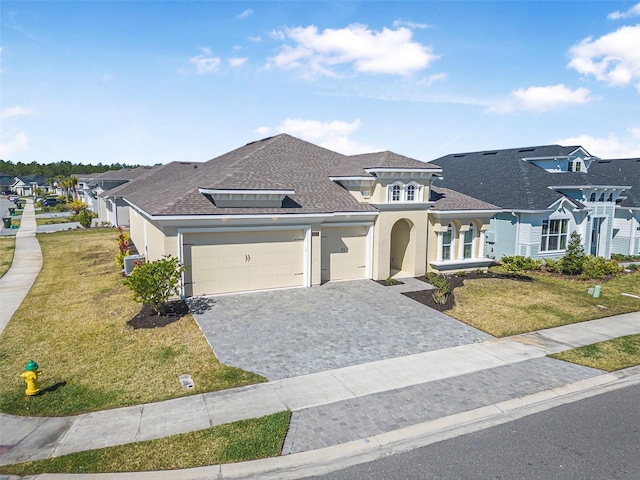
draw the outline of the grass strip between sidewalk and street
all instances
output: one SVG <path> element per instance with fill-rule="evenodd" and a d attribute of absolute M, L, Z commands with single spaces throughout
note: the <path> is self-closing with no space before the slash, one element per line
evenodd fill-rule
<path fill-rule="evenodd" d="M 622 295 L 622 293 L 640 294 L 640 272 L 622 274 L 607 280 L 578 280 L 574 278 L 535 273 L 529 273 L 521 279 L 499 278 L 489 278 L 465 280 L 464 286 L 456 288 L 454 292 L 456 304 L 447 314 L 485 332 L 497 337 L 502 337 L 631 312 L 640 310 L 640 299 Z M 597 284 L 602 286 L 601 296 L 597 299 L 588 294 L 588 289 Z"/>
<path fill-rule="evenodd" d="M 0 237 L 0 277 L 4 276 L 10 267 L 12 263 L 15 249 L 15 237 L 11 236 L 12 237 Z"/>
<path fill-rule="evenodd" d="M 222 364 L 218 361 L 191 314 L 187 314 L 166 326 L 148 329 L 134 329 L 126 323 L 141 311 L 141 305 L 133 301 L 131 291 L 124 285 L 121 270 L 116 264 L 117 232 L 112 229 L 82 229 L 38 236 L 43 256 L 43 267 L 32 288 L 0 336 L 0 411 L 16 415 L 61 416 L 153 402 L 262 382 L 267 380 L 256 374 Z M 25 366 L 32 358 L 43 372 L 39 379 L 40 394 L 25 398 L 25 382 L 19 377 Z M 182 374 L 190 374 L 195 383 L 195 389 L 183 390 L 178 377 Z"/>
<path fill-rule="evenodd" d="M 71 218 L 67 216 L 68 217 L 48 217 L 50 218 L 42 217 L 36 218 L 36 224 L 37 226 L 46 225 L 50 225 L 68 223 L 72 222 Z"/>
<path fill-rule="evenodd" d="M 286 411 L 259 418 L 240 421 L 214 427 L 204 430 L 182 434 L 164 438 L 76 453 L 48 459 L 5 466 L 0 466 L 0 473 L 18 475 L 34 475 L 44 473 L 97 473 L 151 471 L 181 469 L 236 462 L 276 456 L 280 454 L 289 423 L 290 412 Z"/>
<path fill-rule="evenodd" d="M 640 365 L 640 334 L 636 334 L 617 338 L 610 340 L 589 345 L 551 355 L 549 357 L 577 364 L 610 372 L 638 365 Z"/>

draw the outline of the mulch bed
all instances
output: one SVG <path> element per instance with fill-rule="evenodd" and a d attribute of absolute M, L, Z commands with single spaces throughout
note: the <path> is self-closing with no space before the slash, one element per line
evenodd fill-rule
<path fill-rule="evenodd" d="M 137 315 L 127 322 L 127 325 L 134 329 L 146 329 L 162 327 L 178 321 L 189 312 L 189 308 L 185 302 L 181 300 L 167 302 L 162 316 L 157 314 L 147 305 L 143 305 L 142 309 Z"/>
<path fill-rule="evenodd" d="M 404 295 L 429 307 L 442 312 L 453 308 L 455 304 L 454 289 L 464 285 L 464 280 L 470 279 L 489 278 L 507 278 L 527 281 L 531 278 L 524 276 L 518 277 L 514 275 L 500 274 L 491 272 L 481 273 L 470 272 L 463 275 L 446 275 L 450 282 L 449 292 L 445 295 L 445 299 L 444 303 L 436 303 L 433 298 L 432 294 L 433 290 L 424 290 L 412 292 L 403 292 Z M 425 283 L 429 283 L 427 278 L 423 277 L 415 277 Z"/>

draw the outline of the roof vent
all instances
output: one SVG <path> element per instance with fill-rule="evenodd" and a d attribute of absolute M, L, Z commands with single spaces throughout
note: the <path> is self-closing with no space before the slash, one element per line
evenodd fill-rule
<path fill-rule="evenodd" d="M 531 152 L 535 151 L 535 147 L 530 147 L 528 148 L 524 148 L 517 150 L 520 152 Z"/>
<path fill-rule="evenodd" d="M 497 154 L 497 151 L 490 151 L 486 152 L 483 152 L 483 155 L 493 155 Z"/>
<path fill-rule="evenodd" d="M 452 156 L 454 157 L 452 158 L 461 158 L 465 156 L 467 154 L 456 154 Z"/>

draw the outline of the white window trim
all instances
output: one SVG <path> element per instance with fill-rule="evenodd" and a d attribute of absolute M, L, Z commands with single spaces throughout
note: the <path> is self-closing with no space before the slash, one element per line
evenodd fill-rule
<path fill-rule="evenodd" d="M 387 186 L 388 193 L 387 198 L 389 203 L 418 203 L 422 202 L 423 198 L 423 192 L 424 190 L 422 185 L 414 181 L 405 184 L 399 181 L 397 181 Z M 400 194 L 398 200 L 393 200 L 393 190 L 395 186 L 400 187 Z M 414 200 L 408 200 L 408 187 L 413 185 L 414 189 Z"/>
<path fill-rule="evenodd" d="M 549 253 L 564 252 L 569 242 L 570 234 L 570 229 L 571 225 L 570 218 L 566 217 L 559 218 L 551 218 L 542 220 L 539 247 L 539 252 L 545 254 Z M 560 228 L 560 233 L 557 234 L 558 238 L 558 246 L 560 246 L 562 234 L 566 236 L 565 247 L 556 249 L 549 249 L 549 238 L 550 234 L 549 232 L 552 221 L 557 221 L 561 222 L 566 221 L 567 223 L 567 232 L 563 234 Z M 546 244 L 547 249 L 543 250 L 542 247 L 542 240 L 545 235 L 543 232 L 544 230 L 544 222 L 548 222 L 548 231 L 546 235 L 547 239 Z"/>

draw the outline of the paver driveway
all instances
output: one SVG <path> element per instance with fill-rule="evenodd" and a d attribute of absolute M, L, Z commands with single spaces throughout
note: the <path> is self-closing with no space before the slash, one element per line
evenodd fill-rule
<path fill-rule="evenodd" d="M 407 279 L 405 285 L 386 287 L 369 280 L 332 283 L 310 288 L 269 291 L 207 298 L 205 307 L 204 299 L 190 299 L 190 304 L 199 325 L 221 362 L 261 374 L 271 380 L 279 379 L 379 360 L 413 354 L 481 341 L 492 337 L 402 295 L 402 291 L 424 290 L 427 285 L 419 280 Z"/>

